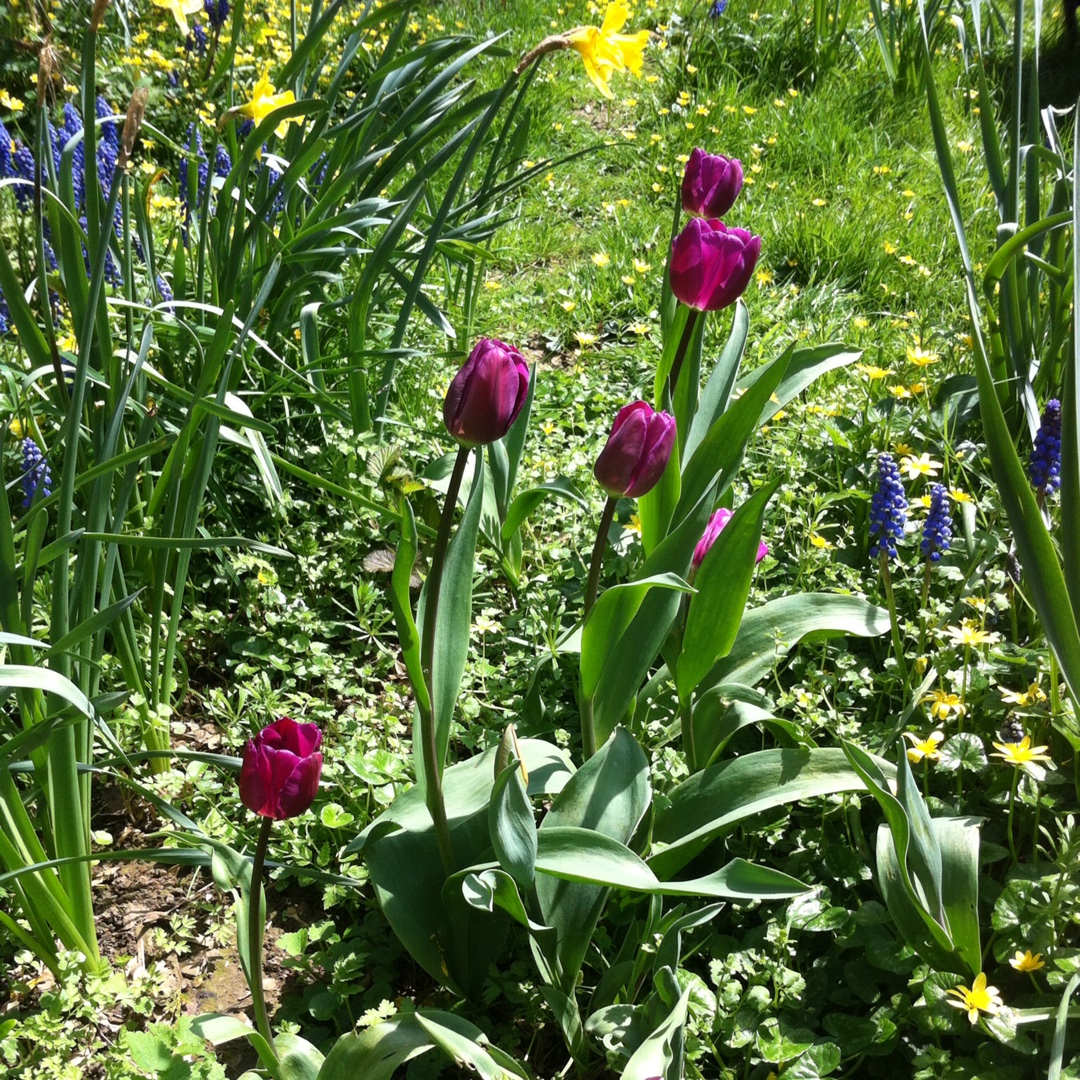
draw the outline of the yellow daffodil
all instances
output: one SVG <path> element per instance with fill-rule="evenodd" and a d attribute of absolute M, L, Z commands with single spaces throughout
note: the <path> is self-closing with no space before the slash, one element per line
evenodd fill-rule
<path fill-rule="evenodd" d="M 907 475 L 908 479 L 914 480 L 922 476 L 936 477 L 943 467 L 942 463 L 933 460 L 929 454 L 925 453 L 920 455 L 909 454 L 900 461 L 900 469 Z"/>
<path fill-rule="evenodd" d="M 154 5 L 167 11 L 172 14 L 181 33 L 186 37 L 190 32 L 187 16 L 195 14 L 203 10 L 203 0 L 153 0 Z"/>
<path fill-rule="evenodd" d="M 1033 955 L 1030 949 L 1023 952 L 1017 950 L 1014 956 L 1009 962 L 1011 967 L 1020 972 L 1030 972 L 1045 968 L 1045 963 L 1041 957 L 1042 953 L 1037 953 Z"/>
<path fill-rule="evenodd" d="M 974 1024 L 978 1021 L 980 1012 L 984 1012 L 991 1016 L 996 1014 L 1003 1004 L 999 992 L 995 987 L 988 986 L 985 974 L 980 972 L 975 978 L 970 989 L 962 985 L 948 990 L 947 993 L 955 995 L 958 1000 L 949 1000 L 948 1004 L 966 1010 L 970 1022 Z"/>
<path fill-rule="evenodd" d="M 953 644 L 968 647 L 995 643 L 1000 641 L 1000 634 L 985 631 L 976 625 L 974 621 L 965 619 L 959 627 L 947 627 L 944 632 Z"/>
<path fill-rule="evenodd" d="M 938 747 L 940 743 L 944 741 L 943 731 L 935 730 L 928 735 L 926 739 L 922 739 L 916 734 L 912 732 L 904 732 L 904 736 L 913 744 L 907 751 L 909 762 L 916 763 L 922 760 L 933 761 L 939 760 L 940 754 Z"/>
<path fill-rule="evenodd" d="M 1031 747 L 1031 737 L 1025 735 L 1019 743 L 993 743 L 996 750 L 1001 752 L 992 754 L 991 756 L 1001 758 L 1004 763 L 1019 766 L 1034 762 L 1051 763 L 1051 758 L 1044 752 L 1049 748 L 1045 745 Z"/>
<path fill-rule="evenodd" d="M 291 89 L 277 94 L 268 73 L 264 73 L 252 91 L 252 99 L 237 109 L 238 114 L 251 119 L 257 125 L 273 111 L 295 102 L 295 96 Z M 276 134 L 281 137 L 285 134 L 288 124 L 298 122 L 293 119 L 282 120 L 275 130 Z"/>
<path fill-rule="evenodd" d="M 963 716 L 966 712 L 966 708 L 961 702 L 959 695 L 951 693 L 938 689 L 927 695 L 922 699 L 924 703 L 931 703 L 930 712 L 934 719 L 942 721 L 948 720 L 950 715 Z"/>
<path fill-rule="evenodd" d="M 619 34 L 629 18 L 629 9 L 618 0 L 608 4 L 601 27 L 583 26 L 570 31 L 566 37 L 572 47 L 581 54 L 587 75 L 602 95 L 610 99 L 614 97 L 609 85 L 611 73 L 629 70 L 634 75 L 640 75 L 643 64 L 643 53 L 650 36 L 646 29 L 632 35 Z"/>

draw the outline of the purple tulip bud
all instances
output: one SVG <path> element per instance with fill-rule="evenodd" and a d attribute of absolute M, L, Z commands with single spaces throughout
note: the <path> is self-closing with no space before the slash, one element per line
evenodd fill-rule
<path fill-rule="evenodd" d="M 717 311 L 732 304 L 746 288 L 754 271 L 761 248 L 761 238 L 743 229 L 726 227 L 720 220 L 693 218 L 673 242 L 669 271 L 672 290 L 675 296 L 686 305 L 701 311 Z"/>
<path fill-rule="evenodd" d="M 443 416 L 447 429 L 457 442 L 467 448 L 496 442 L 506 434 L 521 410 L 528 392 L 530 375 L 528 366 L 517 349 L 498 340 L 484 338 L 478 342 L 452 382 L 445 398 Z"/>
<path fill-rule="evenodd" d="M 602 488 L 611 496 L 637 498 L 644 495 L 654 487 L 666 469 L 676 436 L 676 421 L 666 412 L 656 412 L 645 401 L 636 401 L 622 408 L 617 415 L 607 442 L 594 467 L 594 476 Z"/>
<path fill-rule="evenodd" d="M 692 558 L 692 567 L 694 571 L 698 569 L 719 535 L 733 516 L 733 511 L 726 508 L 720 508 L 711 516 L 704 533 L 695 548 Z M 760 563 L 768 553 L 768 546 L 762 541 L 758 548 L 756 563 Z"/>
<path fill-rule="evenodd" d="M 720 218 L 732 207 L 743 185 L 743 172 L 740 160 L 709 154 L 699 148 L 694 148 L 685 169 L 682 184 L 682 209 L 689 214 L 705 218 Z"/>
<path fill-rule="evenodd" d="M 318 751 L 323 736 L 315 723 L 298 724 L 287 716 L 264 728 L 245 745 L 240 780 L 240 797 L 245 806 L 260 815 L 277 820 L 298 816 L 309 808 L 317 793 L 322 766 L 322 754 Z"/>

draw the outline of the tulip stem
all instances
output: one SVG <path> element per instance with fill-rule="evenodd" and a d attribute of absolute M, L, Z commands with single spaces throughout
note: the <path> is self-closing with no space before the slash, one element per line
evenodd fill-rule
<path fill-rule="evenodd" d="M 449 876 L 454 870 L 454 858 L 442 787 L 435 717 L 435 697 L 433 681 L 433 661 L 442 576 L 459 493 L 470 451 L 468 447 L 459 446 L 447 490 L 426 585 L 427 591 L 421 645 L 421 667 L 427 691 L 427 708 L 420 704 L 421 744 L 424 771 L 426 804 L 432 818 L 444 871 Z"/>
<path fill-rule="evenodd" d="M 671 371 L 668 376 L 668 389 L 672 402 L 674 402 L 679 376 L 695 330 L 697 320 L 701 313 L 697 309 L 691 308 L 688 311 L 687 319 L 673 359 Z"/>
<path fill-rule="evenodd" d="M 582 626 L 584 626 L 597 598 L 600 574 L 608 536 L 614 517 L 617 501 L 615 497 L 609 496 L 604 505 L 592 553 L 582 610 Z M 591 697 L 587 698 L 582 694 L 580 703 L 583 749 L 583 757 L 587 760 L 595 754 L 597 748 L 594 721 L 593 701 Z"/>
<path fill-rule="evenodd" d="M 256 1026 L 273 1053 L 274 1044 L 267 1011 L 263 986 L 262 944 L 265 919 L 260 917 L 263 904 L 263 894 L 262 877 L 270 833 L 274 819 L 263 815 L 252 862 L 251 883 L 248 917 L 248 938 L 249 980 Z M 270 1067 L 270 1063 L 263 1063 Z"/>

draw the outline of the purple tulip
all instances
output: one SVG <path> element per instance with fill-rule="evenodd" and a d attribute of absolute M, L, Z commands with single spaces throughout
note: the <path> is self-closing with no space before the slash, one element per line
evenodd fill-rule
<path fill-rule="evenodd" d="M 638 498 L 652 489 L 664 473 L 674 444 L 676 433 L 676 420 L 666 412 L 656 412 L 645 401 L 636 401 L 622 408 L 617 415 L 607 442 L 594 467 L 594 476 L 602 488 L 613 497 Z"/>
<path fill-rule="evenodd" d="M 322 766 L 322 754 L 318 751 L 323 736 L 315 723 L 298 724 L 287 716 L 264 728 L 245 745 L 240 780 L 240 797 L 245 806 L 260 815 L 277 820 L 298 816 L 309 808 L 317 793 Z"/>
<path fill-rule="evenodd" d="M 673 242 L 669 271 L 672 290 L 676 297 L 685 304 L 700 311 L 716 311 L 731 305 L 746 288 L 754 271 L 761 248 L 761 238 L 743 229 L 726 227 L 720 220 L 693 218 Z"/>
<path fill-rule="evenodd" d="M 694 571 L 698 569 L 719 535 L 733 516 L 733 511 L 726 508 L 720 508 L 711 516 L 704 533 L 695 548 L 692 558 L 692 567 Z M 760 563 L 769 551 L 768 546 L 762 541 L 758 548 L 756 563 Z"/>
<path fill-rule="evenodd" d="M 467 448 L 496 442 L 506 434 L 521 410 L 528 392 L 530 375 L 528 366 L 517 349 L 498 340 L 484 338 L 478 342 L 452 382 L 445 398 L 443 416 L 447 429 L 457 442 Z"/>
<path fill-rule="evenodd" d="M 720 218 L 732 207 L 743 185 L 743 172 L 740 160 L 709 154 L 699 148 L 694 148 L 685 169 L 682 185 L 682 209 L 689 214 L 705 218 Z"/>

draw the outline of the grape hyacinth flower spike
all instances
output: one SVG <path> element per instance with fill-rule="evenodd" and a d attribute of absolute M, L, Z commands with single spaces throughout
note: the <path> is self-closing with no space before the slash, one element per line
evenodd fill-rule
<path fill-rule="evenodd" d="M 24 493 L 23 508 L 29 508 L 40 487 L 42 491 L 42 497 L 48 497 L 51 493 L 52 478 L 48 465 L 40 449 L 32 437 L 26 437 L 22 443 L 23 459 L 23 467 L 22 484 Z"/>
<path fill-rule="evenodd" d="M 878 488 L 872 497 L 870 515 L 870 536 L 876 538 L 870 548 L 870 556 L 884 555 L 889 559 L 897 559 L 896 541 L 903 538 L 908 506 L 897 465 L 891 455 L 884 453 L 878 457 Z"/>
<path fill-rule="evenodd" d="M 1045 405 L 1029 461 L 1029 476 L 1038 500 L 1041 505 L 1048 495 L 1060 488 L 1061 440 L 1062 418 L 1060 400 L 1051 398 Z"/>
<path fill-rule="evenodd" d="M 922 553 L 932 562 L 940 561 L 942 553 L 949 549 L 952 533 L 953 524 L 949 511 L 947 490 L 943 484 L 937 483 L 931 487 L 929 512 L 923 531 L 923 538 L 920 545 Z"/>

